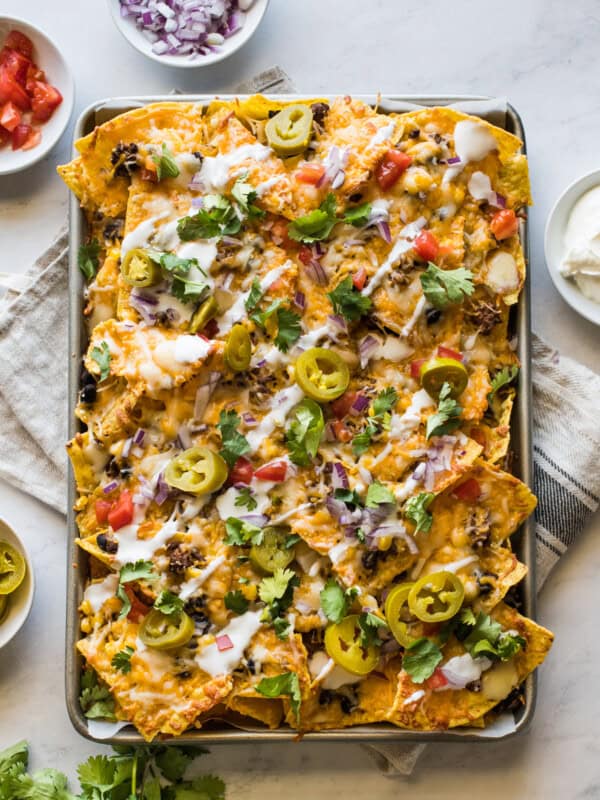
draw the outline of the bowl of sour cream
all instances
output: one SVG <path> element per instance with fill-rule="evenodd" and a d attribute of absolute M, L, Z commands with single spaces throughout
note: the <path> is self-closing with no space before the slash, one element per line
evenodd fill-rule
<path fill-rule="evenodd" d="M 576 311 L 590 321 L 600 325 L 600 169 L 575 180 L 558 199 L 548 218 L 545 234 L 545 253 L 547 266 L 555 286 L 565 301 Z"/>

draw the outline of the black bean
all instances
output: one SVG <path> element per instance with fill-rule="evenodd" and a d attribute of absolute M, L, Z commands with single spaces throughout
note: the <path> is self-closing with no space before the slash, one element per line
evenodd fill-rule
<path fill-rule="evenodd" d="M 415 139 L 419 138 L 420 134 L 420 129 L 416 128 L 418 129 L 414 129 L 408 134 L 408 138 Z"/>
<path fill-rule="evenodd" d="M 316 103 L 311 105 L 311 109 L 313 114 L 313 118 L 316 123 L 322 127 L 324 120 L 330 109 L 329 105 L 325 103 Z"/>
<path fill-rule="evenodd" d="M 437 132 L 434 136 L 434 141 L 438 144 L 440 144 L 442 140 L 442 136 L 438 133 Z"/>
<path fill-rule="evenodd" d="M 86 404 L 91 405 L 96 401 L 97 394 L 96 385 L 94 384 L 88 384 L 83 387 L 80 393 L 80 398 L 82 402 Z"/>
<path fill-rule="evenodd" d="M 363 196 L 360 192 L 359 192 L 352 194 L 349 198 L 350 202 L 357 203 L 361 201 Z"/>
<path fill-rule="evenodd" d="M 322 689 L 319 694 L 319 705 L 324 706 L 330 705 L 334 698 L 334 694 L 331 690 Z"/>
<path fill-rule="evenodd" d="M 342 696 L 340 701 L 341 709 L 343 713 L 348 714 L 352 713 L 352 712 L 355 707 L 355 705 L 351 699 L 345 696 Z"/>
<path fill-rule="evenodd" d="M 379 551 L 374 550 L 372 551 L 366 551 L 363 555 L 361 560 L 364 568 L 369 571 L 372 571 L 376 568 L 379 555 Z"/>
<path fill-rule="evenodd" d="M 105 468 L 105 471 L 108 476 L 115 478 L 119 476 L 120 472 L 120 467 L 116 459 L 113 456 L 109 461 Z"/>
<path fill-rule="evenodd" d="M 98 534 L 96 541 L 100 549 L 107 553 L 115 554 L 118 550 L 118 543 L 110 538 L 105 534 Z"/>
<path fill-rule="evenodd" d="M 96 385 L 96 379 L 94 375 L 87 370 L 88 369 L 83 368 L 82 370 L 80 383 L 82 387 L 89 385 Z"/>
<path fill-rule="evenodd" d="M 193 154 L 193 155 L 201 164 L 203 161 L 203 155 L 198 151 L 194 151 Z"/>
<path fill-rule="evenodd" d="M 441 309 L 433 308 L 428 308 L 425 313 L 426 321 L 427 325 L 431 325 L 437 323 L 440 319 L 442 315 Z"/>

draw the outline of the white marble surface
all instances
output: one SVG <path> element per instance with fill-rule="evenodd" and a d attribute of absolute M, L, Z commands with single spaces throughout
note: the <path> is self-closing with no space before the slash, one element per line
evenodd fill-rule
<path fill-rule="evenodd" d="M 536 206 L 531 213 L 534 324 L 537 330 L 567 353 L 600 371 L 600 331 L 571 312 L 553 289 L 545 268 L 542 243 L 544 221 L 558 192 L 576 176 L 599 165 L 600 5 L 594 0 L 522 0 L 401 3 L 397 0 L 274 0 L 256 37 L 225 64 L 186 74 L 149 62 L 132 50 L 114 29 L 103 0 L 2 0 L 1 13 L 25 16 L 56 39 L 75 71 L 78 109 L 105 95 L 165 92 L 175 86 L 188 91 L 223 91 L 275 62 L 285 68 L 303 92 L 486 93 L 507 96 L 522 114 L 526 126 Z M 390 780 L 379 775 L 358 746 L 296 744 L 287 746 L 215 748 L 204 761 L 227 778 L 230 799 L 263 800 L 348 795 L 390 800 L 405 792 L 432 800 L 464 797 L 553 799 L 600 798 L 600 695 L 597 686 L 600 549 L 599 515 L 557 569 L 541 597 L 539 619 L 557 633 L 556 645 L 541 671 L 538 710 L 529 735 L 492 745 L 438 745 L 430 747 L 409 780 Z M 0 484 L 0 513 L 24 538 L 35 561 L 38 586 L 34 609 L 25 630 L 0 654 L 0 748 L 23 736 L 32 743 L 34 766 L 58 766 L 73 775 L 75 764 L 95 748 L 70 728 L 63 700 L 63 635 L 66 531 L 63 519 L 10 487 Z M 67 196 L 53 168 L 68 157 L 69 143 L 66 137 L 45 162 L 22 175 L 0 180 L 0 270 L 20 272 L 46 244 L 65 219 Z"/>

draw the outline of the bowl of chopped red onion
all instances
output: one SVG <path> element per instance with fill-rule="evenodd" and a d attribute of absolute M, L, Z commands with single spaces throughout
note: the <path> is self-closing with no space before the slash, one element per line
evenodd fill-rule
<path fill-rule="evenodd" d="M 108 0 L 113 19 L 121 33 L 139 52 L 162 64 L 184 68 L 196 68 L 216 63 L 228 57 L 250 39 L 259 25 L 267 9 L 269 0 Z"/>

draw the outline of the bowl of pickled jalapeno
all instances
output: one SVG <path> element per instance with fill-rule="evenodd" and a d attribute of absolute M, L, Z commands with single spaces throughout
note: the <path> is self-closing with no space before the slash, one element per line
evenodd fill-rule
<path fill-rule="evenodd" d="M 8 524 L 0 519 L 0 648 L 9 643 L 24 624 L 29 614 L 33 600 L 34 588 L 33 572 L 23 545 L 19 538 Z"/>

